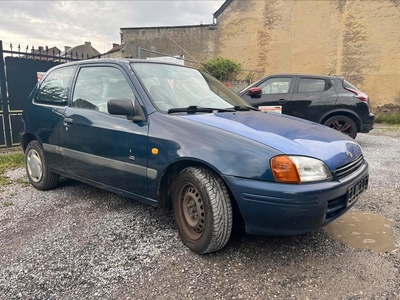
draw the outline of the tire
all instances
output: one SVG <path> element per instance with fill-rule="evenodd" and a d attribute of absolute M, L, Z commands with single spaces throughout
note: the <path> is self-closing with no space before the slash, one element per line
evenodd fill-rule
<path fill-rule="evenodd" d="M 232 230 L 232 208 L 228 191 L 225 184 L 221 179 L 204 168 L 192 167 L 188 167 L 180 172 L 178 177 L 173 184 L 173 208 L 175 220 L 181 239 L 187 247 L 196 253 L 200 254 L 204 254 L 217 251 L 223 248 L 229 240 Z"/>
<path fill-rule="evenodd" d="M 58 183 L 61 175 L 49 171 L 46 159 L 44 155 L 43 149 L 38 141 L 31 141 L 28 145 L 25 151 L 25 163 L 27 175 L 30 182 L 36 189 L 41 190 L 48 190 L 54 188 Z"/>
<path fill-rule="evenodd" d="M 357 126 L 355 122 L 350 118 L 346 116 L 341 115 L 337 115 L 332 117 L 325 121 L 324 125 L 334 129 L 343 133 L 349 136 L 354 139 L 356 138 L 357 134 Z"/>

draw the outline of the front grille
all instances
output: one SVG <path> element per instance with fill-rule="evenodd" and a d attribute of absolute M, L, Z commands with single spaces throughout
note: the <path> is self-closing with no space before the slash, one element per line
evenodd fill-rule
<path fill-rule="evenodd" d="M 356 160 L 347 164 L 336 169 L 335 172 L 339 180 L 349 175 L 355 171 L 360 168 L 364 161 L 363 155 L 360 155 Z"/>

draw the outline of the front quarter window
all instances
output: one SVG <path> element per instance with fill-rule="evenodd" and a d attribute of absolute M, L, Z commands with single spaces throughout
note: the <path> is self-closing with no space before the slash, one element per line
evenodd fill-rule
<path fill-rule="evenodd" d="M 291 87 L 292 78 L 270 78 L 258 86 L 262 89 L 262 94 L 276 94 L 289 93 L 290 85 Z"/>
<path fill-rule="evenodd" d="M 95 110 L 104 113 L 108 113 L 107 102 L 111 99 L 127 99 L 131 101 L 134 106 L 136 97 L 122 72 L 118 69 L 112 66 L 86 66 L 79 70 L 72 98 L 72 106 L 85 109 Z"/>
<path fill-rule="evenodd" d="M 68 97 L 69 87 L 75 70 L 75 66 L 70 67 L 66 67 L 54 70 L 49 74 L 46 77 L 40 85 L 35 101 L 40 103 L 56 105 L 65 105 L 68 101 Z"/>

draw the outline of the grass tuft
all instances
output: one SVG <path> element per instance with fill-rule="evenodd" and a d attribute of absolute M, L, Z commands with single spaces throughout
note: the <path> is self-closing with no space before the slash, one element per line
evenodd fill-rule
<path fill-rule="evenodd" d="M 7 170 L 15 169 L 24 166 L 24 154 L 21 152 L 17 152 L 15 153 L 11 153 L 0 155 L 0 174 L 2 174 Z"/>
<path fill-rule="evenodd" d="M 0 155 L 0 185 L 5 185 L 10 184 L 10 180 L 5 176 L 3 175 L 5 171 L 14 169 L 25 166 L 24 165 L 24 154 L 21 152 L 11 152 L 13 153 L 8 153 Z"/>
<path fill-rule="evenodd" d="M 7 185 L 11 183 L 10 181 L 6 176 L 0 175 L 0 185 L 4 186 Z"/>
<path fill-rule="evenodd" d="M 393 125 L 396 124 L 400 124 L 400 112 L 396 112 L 392 113 L 379 113 L 375 115 L 375 122 L 378 123 L 384 123 Z"/>

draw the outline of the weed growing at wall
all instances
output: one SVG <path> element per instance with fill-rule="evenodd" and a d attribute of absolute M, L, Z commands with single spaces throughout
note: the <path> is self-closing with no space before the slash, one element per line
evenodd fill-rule
<path fill-rule="evenodd" d="M 236 80 L 237 75 L 243 70 L 241 64 L 229 59 L 218 56 L 214 58 L 209 60 L 202 64 L 202 68 L 215 77 L 219 80 L 223 81 Z"/>
<path fill-rule="evenodd" d="M 380 113 L 376 115 L 375 122 L 378 123 L 396 124 L 400 124 L 400 112 L 396 112 L 392 113 Z"/>

